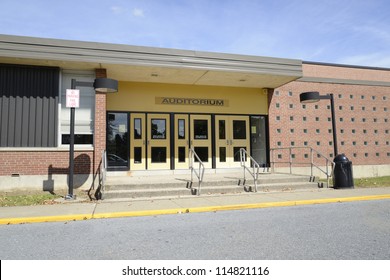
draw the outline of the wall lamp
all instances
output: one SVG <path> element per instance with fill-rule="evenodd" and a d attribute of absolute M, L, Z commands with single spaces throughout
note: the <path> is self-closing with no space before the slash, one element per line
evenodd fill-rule
<path fill-rule="evenodd" d="M 313 91 L 309 92 L 304 92 L 300 94 L 300 103 L 312 103 L 320 101 L 322 99 L 326 99 L 330 100 L 332 120 L 333 141 L 334 151 L 334 155 L 335 157 L 333 161 L 334 162 L 333 177 L 333 187 L 337 189 L 340 188 L 353 188 L 354 186 L 352 170 L 352 164 L 344 154 L 338 155 L 336 122 L 334 104 L 334 99 L 333 94 L 320 95 L 319 92 Z"/>
<path fill-rule="evenodd" d="M 337 156 L 338 154 L 337 138 L 336 131 L 336 121 L 335 123 L 336 117 L 335 119 L 334 101 L 333 94 L 320 95 L 319 92 L 318 92 L 312 91 L 314 92 L 304 92 L 300 94 L 300 102 L 305 104 L 310 103 L 314 103 L 319 101 L 322 99 L 326 99 L 330 100 L 332 120 L 333 141 L 334 151 L 334 156 Z"/>
<path fill-rule="evenodd" d="M 75 79 L 71 79 L 71 89 L 73 90 L 79 87 L 89 87 L 94 88 L 94 90 L 98 92 L 109 93 L 113 93 L 118 91 L 118 81 L 113 79 L 105 78 L 95 78 L 94 82 L 90 82 L 78 81 Z M 74 139 L 75 117 L 75 107 L 70 107 L 70 137 L 69 160 L 69 184 L 68 193 L 65 197 L 66 200 L 71 200 L 75 199 L 73 192 L 74 186 L 73 182 L 74 176 Z"/>

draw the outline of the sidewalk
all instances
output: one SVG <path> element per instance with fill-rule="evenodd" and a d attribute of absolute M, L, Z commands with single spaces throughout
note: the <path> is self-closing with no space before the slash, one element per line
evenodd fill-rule
<path fill-rule="evenodd" d="M 247 209 L 291 206 L 315 204 L 334 203 L 369 200 L 390 199 L 390 187 L 380 188 L 332 189 L 299 190 L 291 191 L 267 192 L 212 195 L 190 196 L 178 198 L 151 199 L 147 200 L 107 201 L 90 202 L 88 201 L 73 201 L 71 202 L 61 199 L 59 204 L 35 206 L 9 207 L 4 207 L 0 208 L 0 225 L 28 223 L 70 221 L 105 218 L 145 216 L 171 214 L 179 214 L 203 212 Z"/>

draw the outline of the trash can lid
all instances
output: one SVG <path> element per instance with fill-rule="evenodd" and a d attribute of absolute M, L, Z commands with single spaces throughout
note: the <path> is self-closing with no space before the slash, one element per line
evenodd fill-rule
<path fill-rule="evenodd" d="M 340 154 L 338 155 L 334 158 L 334 162 L 349 162 L 349 159 L 344 155 L 346 154 Z"/>

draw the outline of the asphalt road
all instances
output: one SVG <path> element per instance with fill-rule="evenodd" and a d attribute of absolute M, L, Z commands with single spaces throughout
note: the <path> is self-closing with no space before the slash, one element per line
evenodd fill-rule
<path fill-rule="evenodd" d="M 381 259 L 390 260 L 390 200 L 369 201 L 247 210 L 183 214 L 159 216 L 90 220 L 85 221 L 8 225 L 0 225 L 0 259 L 6 260 L 19 259 L 168 259 L 252 259 L 275 260 L 350 259 L 354 260 L 359 259 L 368 260 Z"/>

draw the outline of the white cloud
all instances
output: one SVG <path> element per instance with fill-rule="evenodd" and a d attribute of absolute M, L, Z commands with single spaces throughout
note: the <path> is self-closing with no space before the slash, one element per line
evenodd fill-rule
<path fill-rule="evenodd" d="M 133 16 L 138 17 L 144 17 L 144 12 L 143 10 L 138 8 L 134 8 L 132 11 Z"/>
<path fill-rule="evenodd" d="M 121 7 L 117 6 L 113 6 L 110 8 L 113 13 L 116 14 L 120 14 L 126 11 L 125 10 L 125 9 Z"/>

